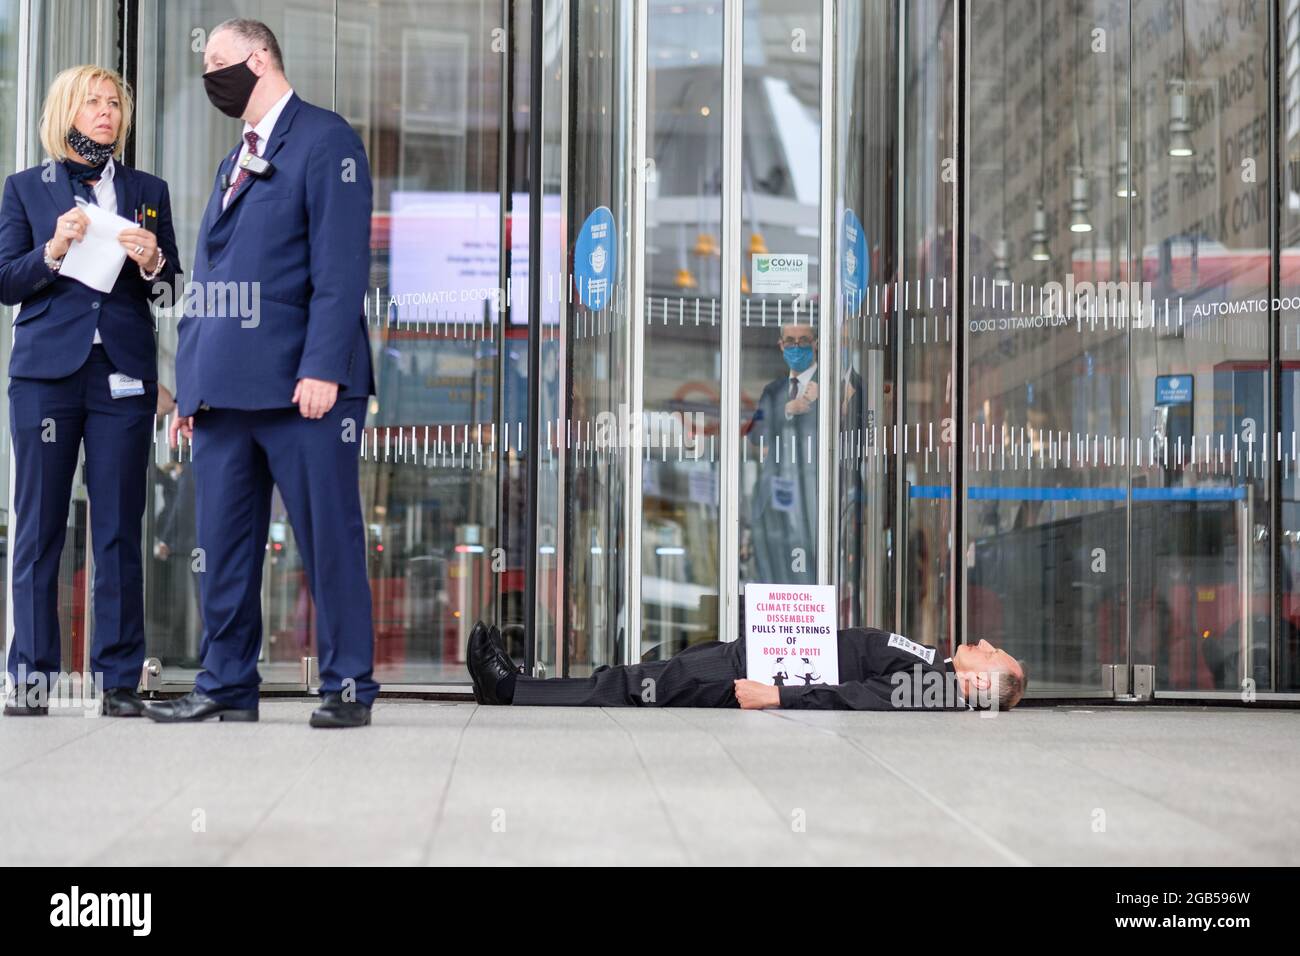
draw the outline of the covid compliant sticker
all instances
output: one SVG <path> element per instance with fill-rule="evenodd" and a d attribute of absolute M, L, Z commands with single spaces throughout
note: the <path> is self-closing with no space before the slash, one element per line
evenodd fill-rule
<path fill-rule="evenodd" d="M 801 294 L 807 292 L 808 268 L 808 256 L 804 254 L 753 254 L 752 261 L 751 289 L 754 294 Z"/>

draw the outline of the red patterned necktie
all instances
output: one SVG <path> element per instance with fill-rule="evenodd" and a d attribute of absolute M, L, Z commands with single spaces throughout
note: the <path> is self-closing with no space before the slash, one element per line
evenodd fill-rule
<path fill-rule="evenodd" d="M 244 181 L 250 174 L 247 170 L 241 166 L 235 179 L 226 202 L 234 196 Z M 254 131 L 250 131 L 244 134 L 244 138 L 248 147 L 249 155 L 255 156 L 259 155 L 257 150 L 258 134 Z"/>

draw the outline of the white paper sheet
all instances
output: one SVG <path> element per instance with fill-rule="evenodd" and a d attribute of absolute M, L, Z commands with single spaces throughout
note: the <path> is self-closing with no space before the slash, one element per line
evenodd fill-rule
<path fill-rule="evenodd" d="M 90 219 L 91 224 L 84 238 L 72 242 L 59 270 L 61 275 L 75 279 L 101 292 L 111 291 L 126 259 L 126 250 L 117 240 L 122 229 L 135 228 L 135 223 L 78 198 L 77 205 Z"/>

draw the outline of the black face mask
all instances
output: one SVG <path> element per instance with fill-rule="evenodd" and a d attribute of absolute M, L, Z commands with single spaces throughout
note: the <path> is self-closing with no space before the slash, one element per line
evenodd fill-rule
<path fill-rule="evenodd" d="M 205 90 L 211 103 L 224 114 L 236 118 L 242 117 L 259 78 L 247 65 L 247 60 L 252 57 L 252 53 L 242 62 L 203 74 Z"/>

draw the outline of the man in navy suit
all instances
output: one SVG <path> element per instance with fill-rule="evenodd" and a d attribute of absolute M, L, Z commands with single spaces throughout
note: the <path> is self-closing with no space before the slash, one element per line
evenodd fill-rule
<path fill-rule="evenodd" d="M 258 653 L 262 638 L 261 583 L 273 488 L 278 487 L 287 508 L 315 600 L 322 703 L 310 718 L 313 727 L 368 725 L 378 685 L 373 678 L 373 628 L 359 487 L 359 447 L 373 376 L 363 305 L 368 284 L 371 182 L 363 143 L 342 117 L 300 100 L 284 75 L 279 45 L 269 28 L 256 21 L 235 19 L 212 30 L 205 51 L 204 87 L 217 109 L 244 120 L 242 143 L 223 158 L 199 232 L 193 273 L 197 294 L 188 294 L 177 350 L 177 419 L 171 430 L 193 440 L 203 633 L 195 691 L 177 700 L 151 705 L 147 715 L 159 721 L 258 719 Z"/>

